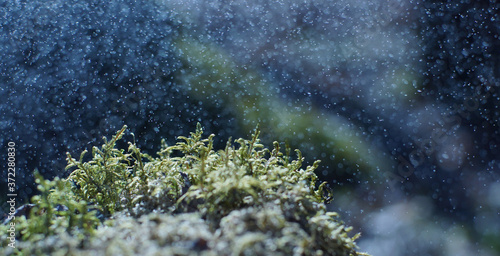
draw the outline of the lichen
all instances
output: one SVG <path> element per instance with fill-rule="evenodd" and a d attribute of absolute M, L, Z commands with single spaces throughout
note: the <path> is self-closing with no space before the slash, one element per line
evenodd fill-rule
<path fill-rule="evenodd" d="M 326 211 L 325 204 L 333 195 L 325 182 L 319 183 L 314 171 L 318 163 L 302 168 L 303 158 L 299 150 L 293 158 L 287 146 L 283 152 L 278 142 L 273 143 L 272 151 L 259 143 L 259 127 L 249 139 L 228 140 L 226 148 L 216 151 L 213 147 L 213 134 L 203 138 L 203 129 L 200 124 L 189 137 L 180 137 L 177 145 L 169 146 L 164 143 L 156 158 L 144 153 L 131 141 L 127 150 L 115 148 L 117 143 L 127 131 L 125 126 L 100 148 L 93 147 L 91 160 L 85 161 L 85 150 L 77 161 L 68 153 L 68 168 L 73 170 L 67 179 L 44 180 L 41 176 L 37 176 L 38 187 L 41 194 L 32 198 L 33 207 L 29 214 L 15 219 L 18 241 L 16 249 L 5 246 L 0 252 L 23 254 L 107 255 L 121 254 L 125 255 L 165 253 L 175 255 L 366 255 L 358 252 L 354 240 L 360 235 L 348 236 L 351 229 L 345 226 L 335 213 Z M 0 233 L 1 238 L 7 238 L 6 227 Z"/>

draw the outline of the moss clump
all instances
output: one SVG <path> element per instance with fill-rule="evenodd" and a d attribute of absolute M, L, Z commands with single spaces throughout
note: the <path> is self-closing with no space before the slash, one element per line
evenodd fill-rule
<path fill-rule="evenodd" d="M 70 183 L 56 177 L 53 181 L 45 180 L 39 173 L 35 173 L 36 180 L 40 194 L 32 197 L 31 202 L 33 203 L 28 216 L 20 216 L 20 233 L 23 240 L 35 242 L 43 239 L 48 236 L 54 235 L 63 231 L 73 235 L 84 236 L 93 234 L 99 223 L 99 221 L 95 214 L 84 200 L 78 200 L 72 193 Z"/>
<path fill-rule="evenodd" d="M 116 142 L 121 139 L 126 130 L 125 126 L 100 148 L 93 147 L 91 160 L 85 162 L 84 151 L 78 161 L 68 154 L 68 168 L 74 169 L 66 180 L 47 181 L 38 176 L 40 195 L 32 199 L 34 207 L 27 217 L 16 218 L 19 243 L 15 250 L 4 245 L 4 253 L 42 254 L 103 255 L 107 253 L 131 254 L 169 252 L 173 255 L 201 254 L 206 255 L 360 255 L 354 242 L 356 238 L 348 236 L 349 228 L 345 227 L 335 214 L 326 211 L 325 202 L 331 198 L 331 192 L 324 183 L 319 184 L 314 171 L 319 162 L 302 169 L 303 158 L 297 149 L 294 160 L 290 155 L 290 149 L 281 150 L 279 143 L 275 142 L 271 151 L 259 143 L 259 128 L 255 131 L 250 140 L 240 139 L 233 141 L 229 140 L 224 150 L 215 151 L 212 141 L 214 134 L 204 138 L 201 125 L 188 137 L 178 137 L 181 141 L 171 147 L 164 143 L 156 158 L 141 152 L 134 143 L 129 143 L 128 150 L 116 149 Z M 5 239 L 7 229 L 3 228 L 0 234 Z"/>

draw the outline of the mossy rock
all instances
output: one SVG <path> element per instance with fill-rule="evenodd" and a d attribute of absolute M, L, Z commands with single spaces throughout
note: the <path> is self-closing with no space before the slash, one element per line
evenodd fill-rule
<path fill-rule="evenodd" d="M 360 235 L 349 236 L 350 228 L 345 226 L 334 213 L 326 211 L 325 205 L 332 195 L 325 182 L 320 184 L 314 171 L 319 162 L 302 169 L 303 156 L 296 149 L 296 157 L 292 157 L 288 146 L 283 153 L 278 142 L 274 142 L 272 151 L 259 143 L 259 128 L 250 139 L 229 140 L 224 150 L 215 151 L 213 147 L 213 135 L 204 138 L 202 128 L 198 125 L 197 130 L 188 137 L 178 137 L 182 141 L 173 146 L 164 144 L 156 157 L 142 153 L 135 143 L 129 143 L 128 149 L 117 149 L 116 144 L 126 132 L 126 125 L 100 148 L 93 147 L 91 159 L 87 160 L 83 151 L 78 161 L 68 154 L 68 169 L 74 169 L 68 178 L 49 181 L 37 174 L 37 182 L 40 195 L 33 196 L 29 212 L 5 223 L 0 234 L 3 247 L 0 254 L 39 255 L 275 255 L 367 255 L 359 252 L 354 240 Z M 9 244 L 10 233 L 6 229 L 15 222 L 16 243 Z"/>

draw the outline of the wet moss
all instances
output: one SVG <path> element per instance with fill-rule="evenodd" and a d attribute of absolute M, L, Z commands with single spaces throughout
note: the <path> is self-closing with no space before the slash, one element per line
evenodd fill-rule
<path fill-rule="evenodd" d="M 326 183 L 320 183 L 314 171 L 319 162 L 303 168 L 302 164 L 304 160 L 298 149 L 294 158 L 288 146 L 283 150 L 277 141 L 270 150 L 258 142 L 260 132 L 257 128 L 250 139 L 229 140 L 224 150 L 214 150 L 213 145 L 214 134 L 204 137 L 202 128 L 200 124 L 189 137 L 180 137 L 176 145 L 168 146 L 165 142 L 155 158 L 142 152 L 135 144 L 130 142 L 127 150 L 116 148 L 117 142 L 126 132 L 126 125 L 109 140 L 105 139 L 102 148 L 93 147 L 91 160 L 86 160 L 84 151 L 78 160 L 67 154 L 68 167 L 72 172 L 68 178 L 48 181 L 38 175 L 37 181 L 41 194 L 32 198 L 33 207 L 27 216 L 21 216 L 15 219 L 17 241 L 15 249 L 7 246 L 7 227 L 2 228 L 3 253 L 32 254 L 96 255 L 119 254 L 127 255 L 165 253 L 175 255 L 361 255 L 354 241 L 359 235 L 352 237 L 348 234 L 351 229 L 343 224 L 335 213 L 327 212 L 325 204 L 333 196 Z"/>

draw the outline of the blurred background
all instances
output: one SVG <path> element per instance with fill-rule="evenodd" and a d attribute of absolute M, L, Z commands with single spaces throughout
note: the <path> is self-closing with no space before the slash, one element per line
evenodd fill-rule
<path fill-rule="evenodd" d="M 263 144 L 270 145 L 275 139 L 301 150 L 309 164 L 320 158 L 319 176 L 333 187 L 335 198 L 329 209 L 339 212 L 346 223 L 362 234 L 358 244 L 362 250 L 374 255 L 500 255 L 500 208 L 499 109 L 500 41 L 499 4 L 494 1 L 427 1 L 397 0 L 335 1 L 291 0 L 287 1 L 203 0 L 89 0 L 11 1 L 1 0 L 0 5 L 0 115 L 0 142 L 2 159 L 7 159 L 7 142 L 16 142 L 17 186 L 21 202 L 35 193 L 32 174 L 36 168 L 47 178 L 66 175 L 65 151 L 74 155 L 101 143 L 102 136 L 111 136 L 126 123 L 141 148 L 152 155 L 157 151 L 162 138 L 174 145 L 176 137 L 194 131 L 197 121 L 202 124 L 207 134 L 216 133 L 216 148 L 222 148 L 229 137 L 246 137 L 260 123 Z M 7 175 L 5 170 L 0 177 L 2 216 L 6 211 Z"/>

